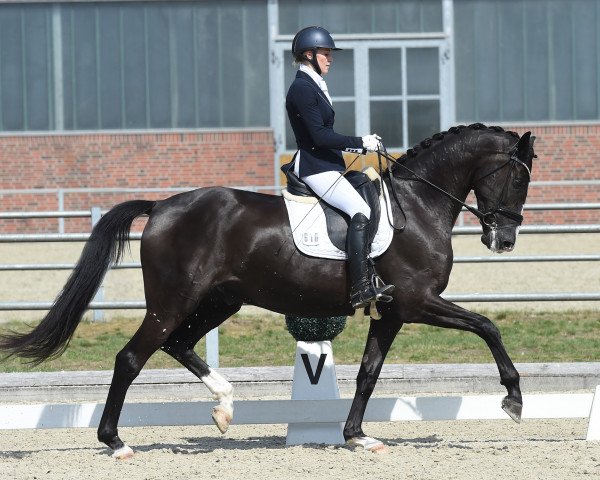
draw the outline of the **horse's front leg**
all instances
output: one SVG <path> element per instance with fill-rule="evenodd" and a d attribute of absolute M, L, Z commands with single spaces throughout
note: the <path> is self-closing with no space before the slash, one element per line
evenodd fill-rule
<path fill-rule="evenodd" d="M 402 325 L 402 323 L 389 313 L 384 315 L 382 319 L 371 321 L 367 340 L 361 364 L 357 378 L 357 388 L 344 429 L 344 437 L 348 444 L 362 447 L 367 450 L 375 452 L 385 450 L 385 447 L 381 441 L 365 436 L 362 427 L 363 419 L 367 404 L 371 396 L 380 373 L 386 356 L 396 336 Z"/>
<path fill-rule="evenodd" d="M 502 407 L 515 422 L 520 423 L 522 410 L 522 396 L 519 383 L 520 377 L 503 344 L 499 330 L 489 318 L 466 310 L 440 297 L 432 297 L 425 302 L 422 310 L 411 316 L 406 322 L 423 323 L 445 328 L 450 328 L 473 332 L 483 339 L 488 346 L 498 367 L 501 383 L 507 390 L 507 395 L 502 402 Z"/>

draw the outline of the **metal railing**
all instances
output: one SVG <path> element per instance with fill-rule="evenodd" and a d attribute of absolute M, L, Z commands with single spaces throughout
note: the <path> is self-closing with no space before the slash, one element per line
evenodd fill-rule
<path fill-rule="evenodd" d="M 600 292 L 591 294 L 571 293 L 545 294 L 540 293 L 476 294 L 448 295 L 444 297 L 451 301 L 472 302 L 546 301 L 581 300 L 600 300 Z M 456 256 L 453 263 L 498 263 L 521 262 L 592 262 L 600 260 L 600 254 L 582 255 L 496 256 Z M 97 206 L 89 210 L 67 211 L 0 212 L 0 219 L 63 218 L 91 218 L 92 229 L 103 212 Z M 0 234 L 0 243 L 59 242 L 86 242 L 89 238 L 90 233 L 47 233 L 45 234 Z M 527 234 L 600 233 L 600 224 L 585 224 L 583 225 L 533 225 L 521 227 L 520 233 Z M 95 319 L 100 319 L 102 309 L 144 309 L 144 301 L 104 301 L 101 292 L 90 305 L 90 309 L 100 313 L 100 318 L 97 314 Z M 72 270 L 76 264 L 64 263 L 60 264 L 0 264 L 0 271 L 33 271 Z M 549 203 L 525 205 L 525 210 L 580 210 L 585 209 L 600 210 L 600 203 Z M 50 308 L 52 302 L 0 302 L 0 310 L 45 310 Z M 452 235 L 474 235 L 481 234 L 481 228 L 477 226 L 455 226 Z M 132 269 L 141 268 L 139 261 L 112 266 L 111 269 Z M 133 232 L 130 236 L 131 240 L 141 240 L 141 233 Z M 186 189 L 155 189 L 159 191 L 180 191 Z M 96 189 L 103 192 L 117 189 Z M 262 188 L 256 186 L 254 190 Z"/>
<path fill-rule="evenodd" d="M 134 193 L 138 194 L 155 193 L 164 193 L 171 194 L 184 192 L 196 189 L 196 185 L 187 187 L 171 187 L 137 188 L 109 187 L 60 188 L 10 189 L 0 189 L 0 196 L 7 195 L 56 195 L 56 212 L 48 212 L 48 217 L 40 217 L 38 212 L 24 212 L 31 216 L 23 217 L 18 216 L 19 212 L 7 212 L 5 219 L 12 218 L 59 218 L 58 233 L 64 233 L 64 218 L 75 218 L 89 216 L 86 211 L 65 211 L 65 197 L 70 194 L 123 194 Z M 575 210 L 598 209 L 598 203 L 549 203 L 545 204 L 526 205 L 525 210 Z M 554 181 L 530 181 L 530 187 L 574 186 L 579 187 L 600 186 L 600 180 L 558 180 Z M 277 195 L 282 187 L 274 185 L 266 185 L 264 186 L 231 186 L 233 188 L 256 192 L 271 192 Z M 464 219 L 463 211 L 457 221 L 457 225 L 462 226 Z"/>
<path fill-rule="evenodd" d="M 443 297 L 451 302 L 514 302 L 537 301 L 600 301 L 600 292 L 587 293 L 575 292 L 549 293 L 520 293 L 448 294 Z M 600 260 L 600 254 L 581 255 L 498 256 L 494 257 L 480 256 L 458 256 L 454 258 L 454 263 L 488 263 L 523 262 L 594 262 Z M 0 212 L 0 219 L 63 218 L 90 218 L 92 228 L 100 218 L 103 212 L 96 206 L 88 211 L 68 211 Z M 0 243 L 59 242 L 84 242 L 88 240 L 90 233 L 57 233 L 55 234 L 0 234 Z M 599 233 L 600 224 L 588 224 L 586 225 L 539 225 L 523 226 L 519 231 L 523 234 Z M 102 286 L 89 307 L 93 314 L 93 320 L 98 321 L 103 319 L 103 311 L 114 309 L 145 309 L 145 301 L 105 301 Z M 0 264 L 0 271 L 39 271 L 72 270 L 76 264 L 68 263 L 55 264 Z M 526 205 L 525 210 L 563 210 L 600 209 L 600 203 L 589 203 L 557 204 L 553 203 Z M 53 303 L 49 301 L 35 302 L 0 302 L 0 311 L 49 310 Z M 218 367 L 218 330 L 214 329 L 206 336 L 206 354 L 209 365 Z M 480 226 L 456 226 L 453 230 L 453 235 L 474 235 L 482 233 Z M 110 267 L 113 269 L 136 269 L 141 267 L 140 262 L 130 262 Z M 139 240 L 142 234 L 135 232 L 130 235 L 130 240 Z"/>
<path fill-rule="evenodd" d="M 58 233 L 64 233 L 64 218 L 82 218 L 91 216 L 88 211 L 65 211 L 65 196 L 71 194 L 125 194 L 134 193 L 138 194 L 157 193 L 175 194 L 193 190 L 199 187 L 190 186 L 188 187 L 169 187 L 139 188 L 105 187 L 63 188 L 19 189 L 0 189 L 0 196 L 7 195 L 55 195 L 56 199 L 57 211 L 39 212 L 5 212 L 1 214 L 3 219 L 34 218 L 58 218 L 59 222 L 58 227 Z M 230 186 L 232 188 L 255 192 L 269 192 L 278 193 L 281 187 L 275 186 Z M 42 215 L 41 217 L 39 213 L 48 213 L 48 216 Z M 28 216 L 20 216 L 23 213 Z"/>

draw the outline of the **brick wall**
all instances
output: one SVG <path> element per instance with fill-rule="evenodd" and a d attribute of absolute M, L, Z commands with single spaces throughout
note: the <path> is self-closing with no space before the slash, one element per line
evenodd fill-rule
<path fill-rule="evenodd" d="M 249 185 L 271 186 L 275 184 L 273 161 L 274 149 L 272 130 L 259 130 L 150 133 L 122 133 L 7 136 L 0 137 L 0 189 L 40 189 L 37 194 L 0 195 L 0 211 L 35 210 L 58 210 L 56 193 L 41 193 L 43 188 L 163 188 L 220 185 L 234 186 Z M 517 127 L 506 125 L 506 129 L 514 130 L 521 134 L 529 130 L 536 136 L 535 151 L 539 158 L 534 161 L 533 181 L 600 181 L 600 125 L 577 125 L 571 126 L 533 125 Z M 534 185 L 530 187 L 528 203 L 589 202 L 600 203 L 600 187 L 596 185 Z M 66 193 L 64 199 L 64 210 L 87 210 L 93 205 L 106 209 L 119 202 L 134 198 L 165 198 L 174 192 L 143 193 L 134 193 Z M 600 223 L 600 210 L 581 210 L 577 211 L 525 211 L 525 224 L 546 223 Z M 0 232 L 58 232 L 58 220 L 0 220 Z M 89 219 L 66 219 L 66 232 L 89 231 Z M 465 216 L 466 225 L 473 221 Z"/>
<path fill-rule="evenodd" d="M 0 211 L 58 210 L 57 193 L 43 193 L 42 189 L 97 188 L 158 188 L 195 187 L 216 185 L 235 186 L 247 185 L 272 186 L 274 182 L 273 165 L 274 151 L 273 132 L 269 129 L 258 130 L 149 133 L 122 133 L 4 136 L 0 137 L 0 189 L 40 189 L 40 193 L 0 194 Z M 128 193 L 93 193 L 67 192 L 64 196 L 64 210 L 88 210 L 92 205 L 107 209 L 119 202 L 135 198 L 164 198 L 176 192 Z M 26 231 L 57 232 L 59 220 L 0 220 L 0 230 L 5 233 Z M 65 219 L 65 232 L 89 231 L 90 219 Z"/>

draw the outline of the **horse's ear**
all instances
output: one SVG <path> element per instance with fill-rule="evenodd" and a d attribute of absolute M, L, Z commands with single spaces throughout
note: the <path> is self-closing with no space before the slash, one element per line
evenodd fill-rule
<path fill-rule="evenodd" d="M 529 154 L 530 142 L 531 133 L 532 132 L 528 131 L 520 137 L 517 148 L 517 155 L 519 159 L 524 160 L 528 159 Z"/>

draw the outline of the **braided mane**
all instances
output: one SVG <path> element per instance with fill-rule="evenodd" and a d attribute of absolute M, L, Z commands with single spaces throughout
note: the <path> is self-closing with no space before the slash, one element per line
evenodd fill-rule
<path fill-rule="evenodd" d="M 466 129 L 477 130 L 491 130 L 497 132 L 505 132 L 518 139 L 519 137 L 517 132 L 505 130 L 499 126 L 487 126 L 481 123 L 475 123 L 467 126 L 463 125 L 454 126 L 445 131 L 434 134 L 431 138 L 427 138 L 423 140 L 418 144 L 407 150 L 408 151 L 397 160 L 402 162 L 409 158 L 417 156 L 422 150 L 427 149 L 435 142 L 441 141 L 445 137 L 450 134 L 457 134 Z"/>

